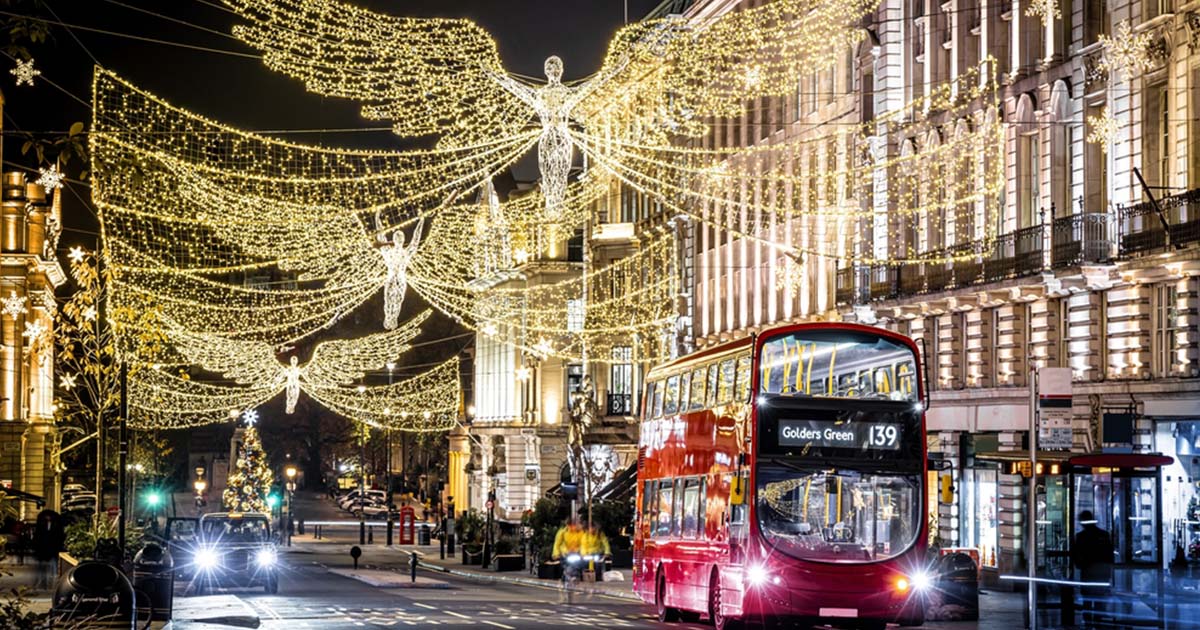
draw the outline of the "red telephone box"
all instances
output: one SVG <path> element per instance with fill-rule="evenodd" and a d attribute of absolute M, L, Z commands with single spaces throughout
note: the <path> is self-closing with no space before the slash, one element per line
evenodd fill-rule
<path fill-rule="evenodd" d="M 408 505 L 400 509 L 400 522 L 399 543 L 402 545 L 410 545 L 414 543 L 415 525 L 415 512 L 413 508 Z"/>

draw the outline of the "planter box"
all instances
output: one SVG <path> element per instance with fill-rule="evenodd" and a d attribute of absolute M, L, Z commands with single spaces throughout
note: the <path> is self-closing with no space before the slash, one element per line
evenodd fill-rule
<path fill-rule="evenodd" d="M 496 555 L 492 560 L 491 568 L 498 572 L 503 572 L 522 571 L 525 567 L 523 556 L 514 554 L 507 554 L 503 555 Z"/>
<path fill-rule="evenodd" d="M 549 579 L 560 580 L 562 577 L 562 564 L 556 561 L 551 561 L 538 564 L 538 579 Z"/>
<path fill-rule="evenodd" d="M 463 565 L 478 566 L 482 566 L 482 561 L 483 557 L 482 550 L 469 550 L 464 548 L 461 553 Z"/>

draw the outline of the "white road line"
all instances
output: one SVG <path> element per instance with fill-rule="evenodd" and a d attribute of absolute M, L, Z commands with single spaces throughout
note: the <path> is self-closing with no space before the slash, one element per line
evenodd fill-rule
<path fill-rule="evenodd" d="M 517 630 L 512 626 L 510 626 L 496 622 L 488 620 L 482 620 L 482 623 L 490 624 L 491 625 L 502 628 L 506 630 Z"/>
<path fill-rule="evenodd" d="M 447 614 L 464 619 L 472 619 L 468 616 L 457 612 L 446 610 L 448 611 L 443 611 Z"/>
<path fill-rule="evenodd" d="M 413 602 L 414 605 L 422 607 L 431 610 L 438 610 L 436 607 L 417 602 Z"/>

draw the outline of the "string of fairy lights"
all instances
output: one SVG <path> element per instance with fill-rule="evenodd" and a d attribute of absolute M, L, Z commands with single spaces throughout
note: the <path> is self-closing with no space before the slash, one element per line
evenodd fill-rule
<path fill-rule="evenodd" d="M 999 195 L 1003 182 L 1003 127 L 987 115 L 999 96 L 991 62 L 863 125 L 818 126 L 752 146 L 717 146 L 711 141 L 714 121 L 745 114 L 748 100 L 793 94 L 802 80 L 843 60 L 864 35 L 858 25 L 879 0 L 780 0 L 703 20 L 674 17 L 632 24 L 616 34 L 600 71 L 581 83 L 563 84 L 561 60 L 546 60 L 547 83 L 538 86 L 506 72 L 492 36 L 469 20 L 396 18 L 330 0 L 223 0 L 244 21 L 233 34 L 260 52 L 267 67 L 300 80 L 314 93 L 361 101 L 365 118 L 389 121 L 400 137 L 433 139 L 428 148 L 399 151 L 357 150 L 298 144 L 236 129 L 172 105 L 106 70 L 97 70 L 93 87 L 92 173 L 116 300 L 154 302 L 174 355 L 158 369 L 140 371 L 131 395 L 143 423 L 160 427 L 214 423 L 285 391 L 289 412 L 302 392 L 335 412 L 378 426 L 414 431 L 443 429 L 461 407 L 456 361 L 386 387 L 354 383 L 406 351 L 428 313 L 401 324 L 397 318 L 408 287 L 441 312 L 483 335 L 514 346 L 533 362 L 549 358 L 606 360 L 609 347 L 634 345 L 640 361 L 669 357 L 679 321 L 681 232 L 693 223 L 767 246 L 781 262 L 775 289 L 794 295 L 811 276 L 810 258 L 893 265 L 957 260 L 978 252 L 929 256 L 927 230 L 946 220 L 988 242 L 995 226 L 970 218 Z M 597 205 L 606 202 L 615 186 L 638 192 L 668 220 L 639 228 L 623 258 L 597 265 L 567 261 L 565 240 L 582 229 L 585 239 Z M 320 342 L 305 363 L 285 349 L 325 331 L 382 291 L 384 332 L 352 340 Z M 490 181 L 536 150 L 542 175 L 539 187 L 501 201 Z M 223 379 L 200 382 L 179 371 L 195 365 Z M 887 235 L 887 252 L 863 243 L 869 232 Z M 953 134 L 943 130 L 946 121 L 965 121 Z M 585 159 L 582 173 L 570 172 L 577 155 Z"/>

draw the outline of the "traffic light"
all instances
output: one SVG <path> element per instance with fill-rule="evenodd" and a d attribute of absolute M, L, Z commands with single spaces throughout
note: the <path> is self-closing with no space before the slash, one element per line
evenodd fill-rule
<path fill-rule="evenodd" d="M 274 494 L 269 494 L 266 499 L 267 506 L 272 509 L 276 508 L 279 504 L 279 497 Z"/>
<path fill-rule="evenodd" d="M 162 500 L 162 495 L 156 491 L 152 491 L 147 494 L 145 499 L 148 506 L 152 508 L 156 508 L 161 504 Z"/>

